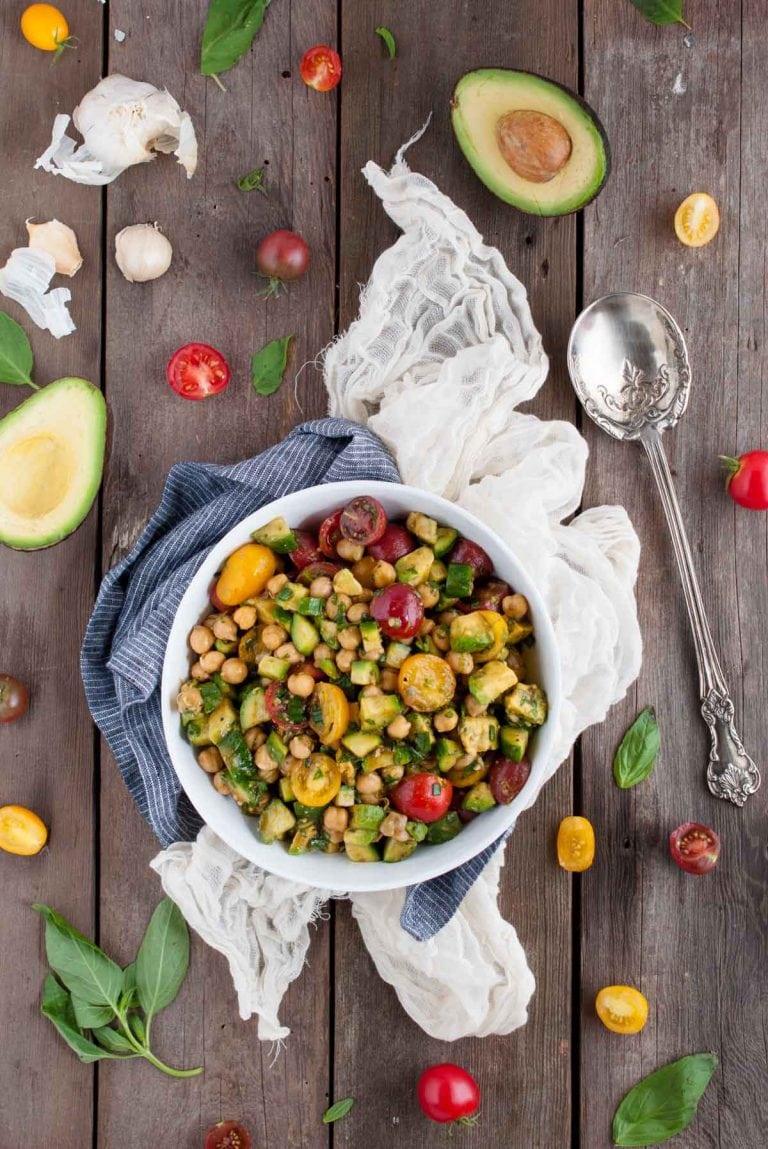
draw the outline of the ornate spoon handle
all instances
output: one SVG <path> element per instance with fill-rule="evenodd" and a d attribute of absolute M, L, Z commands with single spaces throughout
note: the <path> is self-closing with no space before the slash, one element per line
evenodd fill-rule
<path fill-rule="evenodd" d="M 707 783 L 711 793 L 717 797 L 729 800 L 739 807 L 743 806 L 748 796 L 756 791 L 760 784 L 760 774 L 754 762 L 746 752 L 734 726 L 734 707 L 725 682 L 710 631 L 688 541 L 668 464 L 659 433 L 650 427 L 641 436 L 661 498 L 672 539 L 692 630 L 700 678 L 701 712 L 710 730 L 711 746 L 707 771 Z"/>

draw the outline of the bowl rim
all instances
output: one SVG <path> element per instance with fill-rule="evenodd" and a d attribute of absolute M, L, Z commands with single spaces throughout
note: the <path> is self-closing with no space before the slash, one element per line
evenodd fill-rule
<path fill-rule="evenodd" d="M 211 547 L 178 603 L 166 645 L 160 685 L 163 731 L 168 755 L 184 792 L 206 825 L 238 854 L 269 872 L 295 882 L 339 893 L 391 890 L 437 878 L 472 860 L 515 825 L 518 814 L 531 803 L 529 795 L 541 789 L 558 727 L 562 693 L 560 660 L 552 622 L 538 587 L 512 548 L 471 512 L 437 494 L 402 483 L 357 479 L 314 485 L 273 499 L 235 524 Z M 546 663 L 546 688 L 549 705 L 547 722 L 538 730 L 529 779 L 513 801 L 468 824 L 457 837 L 393 865 L 382 862 L 369 864 L 352 863 L 342 855 L 314 854 L 311 879 L 296 865 L 310 856 L 291 856 L 280 844 L 264 845 L 231 798 L 218 794 L 196 762 L 192 747 L 181 736 L 175 701 L 180 681 L 177 664 L 180 650 L 187 660 L 188 611 L 198 620 L 204 608 L 201 591 L 206 593 L 213 577 L 231 551 L 249 540 L 251 532 L 280 514 L 298 526 L 318 520 L 357 495 L 368 493 L 385 501 L 396 492 L 399 500 L 413 500 L 409 509 L 427 512 L 487 548 L 498 549 L 516 572 L 511 580 L 527 597 L 535 623 L 538 663 Z M 301 504 L 323 492 L 323 510 L 301 511 Z M 192 612 L 191 603 L 200 600 L 200 605 Z"/>

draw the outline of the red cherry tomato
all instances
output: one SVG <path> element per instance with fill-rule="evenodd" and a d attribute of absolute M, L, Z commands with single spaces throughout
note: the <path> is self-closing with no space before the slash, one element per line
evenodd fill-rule
<path fill-rule="evenodd" d="M 405 639 L 413 637 L 417 634 L 424 619 L 424 607 L 421 598 L 413 588 L 399 583 L 394 583 L 375 594 L 371 601 L 370 608 L 372 616 L 386 636 L 395 639 Z"/>
<path fill-rule="evenodd" d="M 330 562 L 320 561 L 316 561 L 303 568 L 297 577 L 297 581 L 302 585 L 309 586 L 314 579 L 323 576 L 333 579 L 334 575 L 341 569 L 339 565 Z"/>
<path fill-rule="evenodd" d="M 224 613 L 228 612 L 230 609 L 219 597 L 216 590 L 218 580 L 214 579 L 209 588 L 208 592 L 210 601 L 217 611 Z"/>
<path fill-rule="evenodd" d="M 476 1081 L 468 1072 L 459 1066 L 451 1063 L 444 1063 L 427 1068 L 418 1079 L 417 1092 L 419 1104 L 426 1116 L 436 1122 L 443 1123 L 456 1122 L 464 1124 L 473 1124 L 480 1104 L 480 1092 Z"/>
<path fill-rule="evenodd" d="M 0 724 L 7 724 L 17 721 L 27 712 L 29 700 L 27 688 L 19 681 L 10 675 L 0 674 Z"/>
<path fill-rule="evenodd" d="M 490 579 L 474 588 L 471 609 L 480 609 L 501 612 L 501 606 L 503 598 L 511 594 L 511 589 L 507 583 L 497 579 Z"/>
<path fill-rule="evenodd" d="M 503 757 L 497 757 L 491 767 L 488 780 L 492 794 L 498 804 L 509 804 L 519 794 L 529 777 L 531 768 L 530 763 L 524 759 L 518 762 L 513 761 Z"/>
<path fill-rule="evenodd" d="M 320 526 L 319 533 L 319 548 L 323 554 L 331 558 L 337 558 L 336 546 L 342 537 L 340 522 L 342 514 L 341 508 L 327 517 Z"/>
<path fill-rule="evenodd" d="M 455 545 L 450 555 L 450 563 L 467 564 L 472 567 L 476 579 L 487 578 L 492 574 L 493 566 L 489 556 L 479 545 L 462 537 Z"/>
<path fill-rule="evenodd" d="M 453 791 L 452 783 L 439 774 L 415 773 L 403 778 L 389 794 L 396 809 L 410 818 L 429 823 L 436 821 L 444 815 L 450 807 Z"/>
<path fill-rule="evenodd" d="M 167 381 L 175 392 L 183 398 L 196 401 L 205 399 L 222 391 L 228 386 L 231 376 L 229 365 L 220 352 L 208 344 L 192 342 L 180 347 L 169 360 L 166 370 Z"/>
<path fill-rule="evenodd" d="M 295 550 L 289 552 L 288 557 L 298 570 L 302 570 L 310 564 L 315 562 L 322 561 L 322 553 L 319 549 L 315 535 L 309 531 L 298 529 L 293 532 L 298 545 Z"/>
<path fill-rule="evenodd" d="M 720 456 L 728 474 L 725 487 L 735 503 L 750 510 L 768 510 L 768 451 L 756 450 L 741 455 L 737 458 Z"/>
<path fill-rule="evenodd" d="M 247 1130 L 239 1122 L 231 1121 L 227 1121 L 219 1123 L 208 1130 L 203 1149 L 252 1149 L 252 1140 Z"/>
<path fill-rule="evenodd" d="M 681 869 L 690 874 L 699 875 L 707 873 L 714 868 L 718 860 L 721 846 L 719 837 L 715 831 L 699 823 L 684 823 L 670 834 L 670 850 L 672 858 Z"/>
<path fill-rule="evenodd" d="M 267 296 L 277 294 L 285 283 L 295 280 L 304 275 L 308 268 L 310 259 L 310 250 L 304 239 L 290 230 L 280 229 L 269 234 L 260 243 L 256 252 L 256 262 L 259 273 L 269 279 L 269 283 L 261 294 Z"/>
<path fill-rule="evenodd" d="M 377 542 L 367 544 L 367 550 L 369 555 L 378 561 L 384 561 L 392 564 L 405 555 L 416 549 L 416 542 L 408 530 L 399 524 L 389 523 L 381 537 Z"/>
<path fill-rule="evenodd" d="M 384 534 L 387 526 L 386 512 L 379 501 L 369 496 L 357 496 L 342 511 L 340 519 L 340 529 L 344 538 L 363 546 L 378 542 Z"/>
<path fill-rule="evenodd" d="M 293 695 L 283 683 L 273 682 L 266 689 L 265 702 L 270 718 L 275 725 L 284 732 L 292 734 L 301 731 L 307 724 L 306 704 L 303 699 Z"/>
<path fill-rule="evenodd" d="M 324 45 L 318 45 L 309 49 L 302 58 L 300 65 L 300 71 L 302 79 L 307 86 L 321 92 L 329 91 L 338 85 L 341 79 L 342 71 L 342 62 L 338 53 L 331 47 Z"/>

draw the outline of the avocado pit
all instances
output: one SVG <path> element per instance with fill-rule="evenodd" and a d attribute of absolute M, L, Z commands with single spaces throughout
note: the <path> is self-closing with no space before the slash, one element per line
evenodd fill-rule
<path fill-rule="evenodd" d="M 563 125 L 555 118 L 545 113 L 533 110 L 517 109 L 501 116 L 496 123 L 496 136 L 499 149 L 507 165 L 521 178 L 534 183 L 548 183 L 565 167 L 572 153 L 571 137 Z"/>

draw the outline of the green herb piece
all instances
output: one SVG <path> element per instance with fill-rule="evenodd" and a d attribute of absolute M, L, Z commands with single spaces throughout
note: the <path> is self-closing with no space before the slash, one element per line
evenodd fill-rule
<path fill-rule="evenodd" d="M 38 391 L 31 378 L 33 363 L 33 356 L 30 342 L 23 328 L 10 317 L 7 313 L 0 311 L 0 382 L 16 385 L 27 385 Z"/>
<path fill-rule="evenodd" d="M 269 396 L 278 390 L 282 383 L 287 363 L 289 347 L 293 336 L 288 336 L 270 342 L 252 356 L 252 385 L 257 394 L 264 396 Z"/>
<path fill-rule="evenodd" d="M 323 1123 L 328 1124 L 332 1123 L 342 1118 L 348 1114 L 354 1105 L 354 1099 L 350 1097 L 339 1100 L 331 1105 L 324 1113 L 322 1119 Z"/>
<path fill-rule="evenodd" d="M 690 25 L 684 20 L 682 13 L 683 0 L 630 0 L 634 7 L 651 23 L 655 25 L 667 25 L 675 23 L 679 23 L 690 29 Z"/>
<path fill-rule="evenodd" d="M 219 74 L 228 70 L 247 52 L 262 26 L 270 0 L 210 0 L 201 45 L 201 73 L 212 77 L 223 87 L 218 79 Z"/>
<path fill-rule="evenodd" d="M 103 1026 L 93 1030 L 93 1036 L 102 1048 L 114 1054 L 125 1054 L 131 1057 L 139 1057 L 131 1042 L 123 1034 L 109 1026 Z"/>
<path fill-rule="evenodd" d="M 624 1098 L 615 1112 L 612 1129 L 614 1144 L 621 1147 L 643 1147 L 657 1145 L 675 1136 L 687 1128 L 695 1116 L 699 1102 L 718 1064 L 717 1056 L 709 1052 L 684 1057 L 654 1072 L 635 1085 Z"/>
<path fill-rule="evenodd" d="M 119 997 L 123 987 L 123 971 L 94 944 L 83 936 L 62 917 L 49 907 L 35 904 L 34 908 L 44 916 L 46 921 L 45 934 L 46 953 L 50 966 L 70 992 L 85 1003 L 112 1007 L 113 1012 L 117 1011 Z"/>
<path fill-rule="evenodd" d="M 660 747 L 660 734 L 653 707 L 647 707 L 640 713 L 635 721 L 626 732 L 617 750 L 614 760 L 614 775 L 617 785 L 624 789 L 630 788 L 642 781 L 652 772 Z"/>
<path fill-rule="evenodd" d="M 95 1029 L 108 1024 L 113 1018 L 114 1014 L 111 1005 L 96 1005 L 83 1001 L 72 994 L 71 1000 L 77 1024 L 81 1029 Z"/>
<path fill-rule="evenodd" d="M 377 26 L 375 32 L 383 41 L 387 51 L 390 60 L 394 59 L 396 55 L 396 41 L 391 31 L 385 26 Z"/>
<path fill-rule="evenodd" d="M 266 196 L 267 192 L 264 183 L 264 173 L 263 169 L 254 169 L 254 170 L 239 178 L 236 182 L 238 188 L 244 192 L 249 192 L 256 189 Z"/>
<path fill-rule="evenodd" d="M 96 1045 L 85 1036 L 77 1023 L 70 994 L 56 979 L 52 974 L 48 974 L 44 981 L 41 1011 L 52 1023 L 64 1040 L 76 1053 L 82 1062 L 89 1063 L 105 1058 L 109 1058 L 117 1055 Z"/>
<path fill-rule="evenodd" d="M 172 900 L 166 897 L 155 909 L 136 958 L 136 983 L 138 1000 L 145 1015 L 148 1028 L 152 1017 L 170 1004 L 177 995 L 186 975 L 189 961 L 189 937 L 187 927 L 181 912 Z"/>

